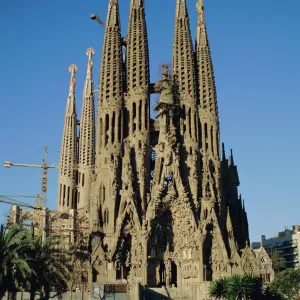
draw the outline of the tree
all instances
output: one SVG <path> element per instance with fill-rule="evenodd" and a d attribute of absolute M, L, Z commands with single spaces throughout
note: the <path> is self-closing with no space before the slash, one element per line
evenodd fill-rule
<path fill-rule="evenodd" d="M 35 293 L 39 290 L 43 290 L 45 294 L 45 299 L 49 299 L 51 290 L 54 288 L 59 298 L 68 290 L 68 284 L 70 276 L 71 268 L 69 263 L 70 259 L 69 254 L 60 248 L 60 240 L 53 237 L 48 237 L 42 242 L 42 235 L 38 235 L 37 237 L 32 237 L 32 246 L 30 255 L 31 259 L 29 263 L 32 270 L 30 281 L 31 293 L 31 299 L 34 299 Z"/>
<path fill-rule="evenodd" d="M 28 258 L 26 254 L 29 248 L 29 245 L 26 238 L 26 233 L 17 225 L 12 226 L 10 229 L 6 229 L 2 224 L 0 230 L 0 300 L 4 296 L 7 291 L 14 294 L 20 286 L 26 286 L 27 281 L 31 274 L 30 268 L 28 264 Z"/>
<path fill-rule="evenodd" d="M 255 293 L 257 300 L 257 296 L 262 294 L 262 285 L 260 279 L 257 278 L 250 274 L 246 274 L 242 276 L 237 275 L 233 275 L 230 280 L 228 285 L 229 291 L 230 294 L 234 296 L 235 299 L 245 299 L 243 300 L 252 299 Z"/>
<path fill-rule="evenodd" d="M 263 299 L 268 300 L 284 300 L 283 297 L 276 292 L 271 290 L 269 286 L 265 289 L 263 296 Z"/>
<path fill-rule="evenodd" d="M 268 290 L 270 289 L 263 290 L 261 278 L 254 276 L 250 274 L 241 275 L 234 275 L 231 277 L 223 277 L 213 282 L 210 287 L 210 296 L 215 299 L 238 300 L 245 300 L 250 299 L 261 300 L 265 299 L 266 300 L 281 300 L 282 298 L 278 296 L 275 292 Z"/>
<path fill-rule="evenodd" d="M 274 280 L 270 285 L 270 290 L 279 294 L 285 299 L 294 300 L 300 300 L 300 269 L 288 269 L 286 270 L 281 272 L 276 275 Z"/>
<path fill-rule="evenodd" d="M 216 299 L 230 299 L 229 290 L 229 282 L 230 278 L 228 277 L 222 277 L 217 280 L 213 281 L 209 289 L 210 296 L 215 298 Z"/>
<path fill-rule="evenodd" d="M 286 263 L 284 258 L 280 256 L 279 252 L 276 250 L 272 252 L 271 256 L 273 271 L 274 269 L 275 274 L 286 269 Z"/>

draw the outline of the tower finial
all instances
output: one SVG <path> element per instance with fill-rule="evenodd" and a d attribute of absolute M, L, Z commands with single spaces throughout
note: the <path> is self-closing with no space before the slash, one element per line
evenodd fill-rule
<path fill-rule="evenodd" d="M 198 13 L 201 13 L 204 9 L 204 0 L 197 0 L 196 7 Z"/>
<path fill-rule="evenodd" d="M 187 0 L 177 0 L 176 9 L 176 18 L 187 18 L 188 16 L 186 1 Z"/>
<path fill-rule="evenodd" d="M 75 74 L 76 73 L 78 69 L 76 65 L 74 64 L 73 64 L 69 66 L 69 72 L 71 73 L 70 88 L 70 93 L 73 93 L 75 88 L 76 83 Z"/>
<path fill-rule="evenodd" d="M 199 25 L 203 25 L 205 23 L 204 16 L 204 5 L 203 0 L 197 0 L 196 7 L 196 9 L 199 15 L 198 22 L 199 23 L 201 24 Z"/>
<path fill-rule="evenodd" d="M 87 75 L 91 75 L 92 70 L 93 66 L 92 56 L 96 53 L 95 52 L 93 48 L 88 48 L 86 52 L 86 54 L 88 57 L 87 73 Z"/>

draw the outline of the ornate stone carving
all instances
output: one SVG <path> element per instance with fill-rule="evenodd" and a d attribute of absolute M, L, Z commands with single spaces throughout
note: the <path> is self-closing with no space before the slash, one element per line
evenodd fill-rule
<path fill-rule="evenodd" d="M 182 279 L 193 282 L 203 282 L 203 270 L 207 271 L 207 281 L 226 274 L 230 266 L 242 272 L 271 273 L 270 265 L 266 253 L 260 252 L 256 254 L 245 244 L 249 240 L 247 216 L 241 199 L 237 199 L 238 175 L 232 157 L 228 160 L 223 149 L 222 161 L 219 154 L 220 134 L 215 82 L 204 17 L 203 0 L 197 0 L 198 13 L 196 54 L 192 46 L 186 2 L 177 0 L 172 67 L 171 73 L 167 64 L 162 64 L 162 79 L 150 84 L 149 63 L 144 1 L 131 1 L 128 36 L 123 39 L 121 33 L 118 1 L 110 1 L 105 29 L 105 38 L 102 54 L 98 100 L 97 128 L 95 128 L 94 93 L 92 74 L 94 49 L 87 49 L 88 62 L 81 119 L 77 120 L 75 105 L 76 65 L 70 65 L 71 77 L 61 152 L 58 206 L 60 211 L 78 208 L 78 215 L 87 215 L 85 220 L 72 215 L 69 220 L 62 222 L 60 216 L 53 222 L 52 229 L 62 225 L 72 233 L 66 234 L 65 240 L 79 241 L 85 255 L 91 249 L 91 265 L 80 266 L 76 264 L 76 268 L 92 269 L 98 272 L 98 280 L 115 282 L 117 280 L 138 281 L 169 286 L 182 284 Z M 150 98 L 154 92 L 160 95 L 155 107 L 158 116 L 155 120 L 150 118 Z M 230 226 L 226 223 L 227 211 L 231 215 Z M 78 124 L 80 124 L 79 148 L 78 143 Z"/>

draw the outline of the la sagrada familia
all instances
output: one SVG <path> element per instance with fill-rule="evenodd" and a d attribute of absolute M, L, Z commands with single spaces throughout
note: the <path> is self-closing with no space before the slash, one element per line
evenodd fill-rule
<path fill-rule="evenodd" d="M 265 281 L 271 280 L 273 272 L 270 260 L 263 248 L 254 251 L 250 248 L 247 216 L 242 198 L 238 195 L 239 177 L 232 153 L 227 159 L 224 144 L 220 152 L 220 129 L 214 73 L 205 20 L 203 2 L 198 0 L 196 6 L 198 17 L 195 47 L 193 46 L 186 0 L 176 0 L 175 22 L 172 65 L 172 72 L 163 64 L 161 80 L 150 82 L 148 42 L 144 0 L 131 0 L 127 36 L 122 37 L 118 0 L 109 0 L 101 62 L 96 115 L 94 101 L 92 47 L 87 50 L 88 61 L 81 116 L 78 121 L 75 104 L 76 66 L 70 65 L 71 79 L 66 109 L 60 161 L 57 208 L 59 212 L 73 212 L 73 220 L 85 225 L 85 231 L 79 234 L 80 230 L 74 231 L 69 243 L 80 243 L 81 250 L 89 253 L 85 262 L 78 262 L 77 267 L 85 269 L 88 282 L 110 283 L 125 282 L 135 282 L 150 287 L 163 287 L 189 292 L 194 285 L 199 289 L 196 299 L 200 299 L 204 284 L 222 276 L 250 272 L 262 276 Z M 158 94 L 159 98 L 154 107 L 156 119 L 150 117 L 150 98 L 151 94 Z"/>

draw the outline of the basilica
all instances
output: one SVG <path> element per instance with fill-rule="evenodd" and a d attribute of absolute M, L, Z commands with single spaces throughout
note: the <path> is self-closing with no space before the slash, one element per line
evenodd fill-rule
<path fill-rule="evenodd" d="M 75 245 L 81 254 L 74 263 L 79 275 L 83 273 L 89 286 L 94 283 L 107 284 L 137 284 L 154 290 L 158 293 L 165 289 L 171 294 L 178 290 L 189 299 L 201 299 L 209 282 L 220 277 L 249 272 L 262 277 L 266 284 L 274 277 L 271 261 L 264 249 L 252 250 L 249 241 L 248 222 L 243 197 L 238 193 L 239 177 L 232 151 L 226 156 L 224 144 L 220 145 L 220 128 L 215 80 L 204 10 L 203 0 L 198 0 L 196 4 L 197 24 L 195 46 L 192 41 L 188 9 L 186 0 L 176 0 L 174 27 L 172 66 L 163 63 L 160 81 L 151 83 L 145 5 L 144 0 L 131 0 L 127 36 L 122 36 L 118 0 L 109 0 L 98 86 L 94 88 L 93 77 L 93 48 L 87 50 L 87 69 L 83 92 L 83 101 L 80 118 L 77 117 L 75 92 L 77 66 L 72 64 L 69 69 L 71 78 L 64 123 L 59 171 L 57 211 L 70 214 L 67 225 L 58 219 L 51 225 L 57 232 L 72 227 L 71 233 L 65 235 L 69 245 Z M 151 94 L 158 94 L 155 106 L 150 107 Z M 152 107 L 156 112 L 155 118 L 149 117 Z M 95 111 L 94 97 L 97 93 L 98 97 Z M 196 296 L 190 295 L 193 290 Z"/>

